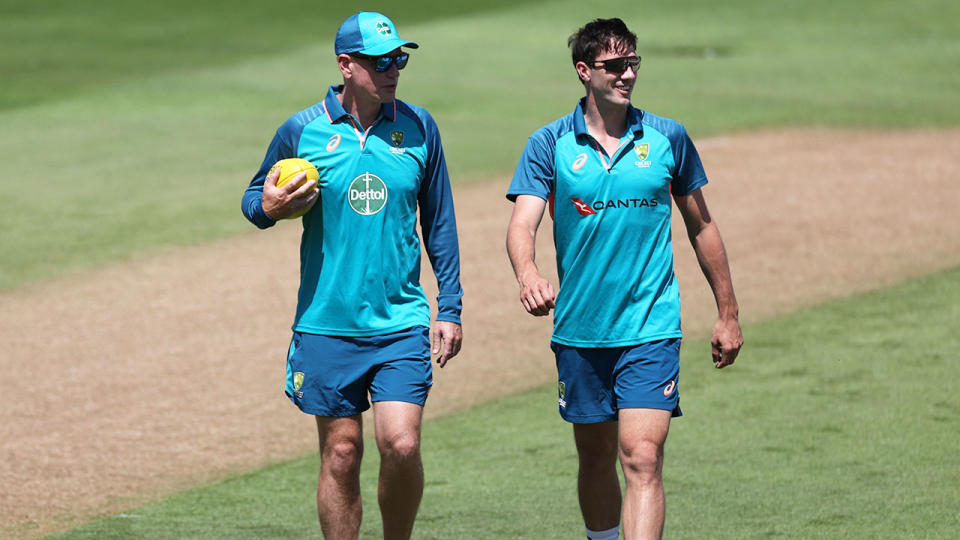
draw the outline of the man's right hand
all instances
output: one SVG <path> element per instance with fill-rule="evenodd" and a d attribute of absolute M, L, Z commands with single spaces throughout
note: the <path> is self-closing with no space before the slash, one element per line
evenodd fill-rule
<path fill-rule="evenodd" d="M 551 283 L 542 277 L 539 273 L 534 272 L 524 276 L 519 280 L 521 288 L 520 300 L 527 312 L 535 316 L 545 316 L 549 314 L 551 309 L 555 307 L 555 292 Z"/>
<path fill-rule="evenodd" d="M 531 195 L 519 195 L 516 199 L 512 215 L 508 226 L 506 243 L 508 255 L 521 289 L 520 300 L 527 312 L 535 316 L 547 316 L 554 307 L 555 292 L 553 287 L 538 271 L 534 261 L 536 233 L 548 202 L 543 198 Z"/>
<path fill-rule="evenodd" d="M 262 204 L 264 211 L 271 219 L 278 220 L 288 217 L 313 205 L 319 195 L 319 189 L 315 180 L 310 180 L 297 187 L 306 177 L 306 172 L 301 172 L 280 188 L 276 185 L 280 172 L 279 166 L 264 181 Z"/>

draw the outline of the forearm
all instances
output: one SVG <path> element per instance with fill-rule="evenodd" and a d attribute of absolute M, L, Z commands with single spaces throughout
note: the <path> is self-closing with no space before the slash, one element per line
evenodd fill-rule
<path fill-rule="evenodd" d="M 449 321 L 459 324 L 462 307 L 462 301 L 463 291 L 460 280 L 460 266 L 459 247 L 455 221 L 451 213 L 448 220 L 443 220 L 442 225 L 435 222 L 427 228 L 422 227 L 425 249 L 427 253 L 437 281 L 438 289 L 437 303 L 438 309 L 437 320 Z"/>
<path fill-rule="evenodd" d="M 690 239 L 702 270 L 714 295 L 717 305 L 719 318 L 737 320 L 739 315 L 739 308 L 733 287 L 731 274 L 725 248 L 719 230 L 714 222 L 709 222 L 694 235 L 691 235 Z"/>
<path fill-rule="evenodd" d="M 270 217 L 264 209 L 262 205 L 262 200 L 263 196 L 262 189 L 262 184 L 249 187 L 244 194 L 241 208 L 244 215 L 248 220 L 259 228 L 264 229 L 273 226 L 277 221 Z"/>
<path fill-rule="evenodd" d="M 437 304 L 438 308 L 437 320 L 460 324 L 463 291 L 460 280 L 460 262 L 458 233 L 451 189 L 445 167 L 434 164 L 429 182 L 425 183 L 418 197 L 421 230 L 425 249 L 437 280 L 438 288 Z"/>
<path fill-rule="evenodd" d="M 535 257 L 535 249 L 536 221 L 521 220 L 512 220 L 508 227 L 507 242 L 507 249 L 520 289 L 520 300 L 525 309 L 534 316 L 547 316 L 555 306 L 555 292 L 553 287 L 540 273 L 534 261 Z"/>
<path fill-rule="evenodd" d="M 437 304 L 438 312 L 436 317 L 438 321 L 445 321 L 460 324 L 461 320 L 463 290 L 460 280 L 459 250 L 455 235 L 452 241 L 442 242 L 436 242 L 429 253 L 431 262 L 437 281 L 438 287 Z"/>
<path fill-rule="evenodd" d="M 517 223 L 511 222 L 508 228 L 506 243 L 506 249 L 518 282 L 523 283 L 523 277 L 531 275 L 539 275 L 539 271 L 535 262 L 535 231 L 531 231 Z"/>

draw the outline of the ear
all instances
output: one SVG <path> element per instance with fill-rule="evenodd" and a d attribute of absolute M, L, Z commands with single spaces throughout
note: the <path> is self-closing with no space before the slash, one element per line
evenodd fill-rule
<path fill-rule="evenodd" d="M 350 55 L 345 54 L 337 55 L 337 61 L 338 67 L 341 72 L 344 79 L 348 79 L 352 77 L 353 65 L 352 67 L 353 59 Z"/>
<path fill-rule="evenodd" d="M 591 74 L 589 66 L 584 62 L 580 61 L 575 64 L 575 68 L 581 81 L 585 84 L 590 81 Z"/>

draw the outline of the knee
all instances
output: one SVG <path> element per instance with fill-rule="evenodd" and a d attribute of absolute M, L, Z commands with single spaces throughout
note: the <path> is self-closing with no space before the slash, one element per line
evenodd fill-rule
<path fill-rule="evenodd" d="M 576 439 L 576 445 L 581 468 L 596 468 L 615 467 L 618 450 L 618 444 L 616 439 L 600 438 L 584 438 Z"/>
<path fill-rule="evenodd" d="M 359 474 L 361 460 L 363 451 L 362 442 L 358 443 L 354 441 L 341 441 L 329 445 L 324 450 L 321 457 L 322 462 L 321 466 L 328 471 L 332 476 L 339 478 L 348 478 Z"/>
<path fill-rule="evenodd" d="M 397 434 L 381 442 L 380 447 L 381 456 L 384 461 L 400 464 L 409 463 L 417 463 L 420 459 L 420 443 L 419 438 L 416 433 L 404 433 Z"/>
<path fill-rule="evenodd" d="M 645 482 L 659 482 L 662 476 L 663 456 L 663 446 L 648 442 L 642 442 L 638 444 L 620 447 L 620 459 L 624 474 L 629 479 L 633 479 Z"/>

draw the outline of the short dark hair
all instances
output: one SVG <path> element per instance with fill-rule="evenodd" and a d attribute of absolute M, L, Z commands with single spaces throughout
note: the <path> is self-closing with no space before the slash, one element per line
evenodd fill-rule
<path fill-rule="evenodd" d="M 635 49 L 637 36 L 629 30 L 624 22 L 618 18 L 603 19 L 599 18 L 586 24 L 568 38 L 568 46 L 571 47 L 572 61 L 574 65 L 579 62 L 591 63 L 605 50 L 611 50 L 615 52 L 625 52 L 630 49 Z"/>

